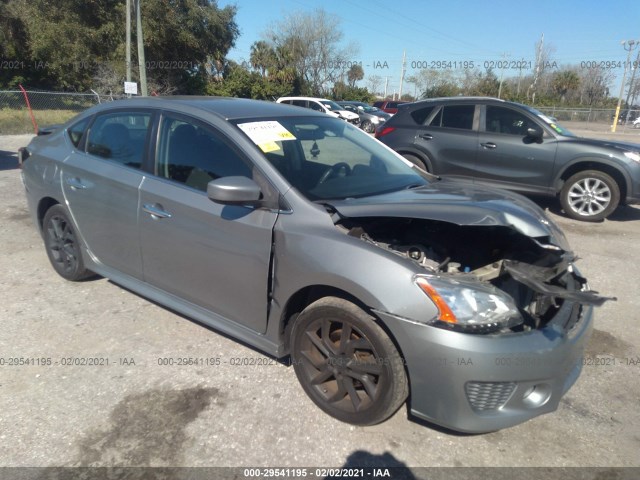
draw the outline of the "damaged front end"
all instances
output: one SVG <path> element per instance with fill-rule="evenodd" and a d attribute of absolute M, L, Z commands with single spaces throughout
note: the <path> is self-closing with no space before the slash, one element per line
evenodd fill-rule
<path fill-rule="evenodd" d="M 560 242 L 550 236 L 534 238 L 509 225 L 459 225 L 440 220 L 397 217 L 347 217 L 336 215 L 334 219 L 338 228 L 344 228 L 347 234 L 413 262 L 421 271 L 414 276 L 414 283 L 436 304 L 439 314 L 428 323 L 436 326 L 456 331 L 479 333 L 503 333 L 529 331 L 542 328 L 552 322 L 565 302 L 575 303 L 574 314 L 560 326 L 567 332 L 579 321 L 581 305 L 600 305 L 608 299 L 590 291 L 586 281 L 573 265 L 575 258 L 573 253 L 560 247 L 566 245 L 564 238 Z"/>

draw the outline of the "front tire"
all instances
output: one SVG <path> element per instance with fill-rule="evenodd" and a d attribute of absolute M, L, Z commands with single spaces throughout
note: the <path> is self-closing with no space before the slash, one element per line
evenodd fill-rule
<path fill-rule="evenodd" d="M 565 213 L 573 219 L 592 222 L 600 221 L 609 216 L 617 207 L 620 201 L 620 188 L 614 179 L 607 174 L 596 170 L 587 170 L 571 176 L 565 183 L 560 193 L 560 200 Z"/>
<path fill-rule="evenodd" d="M 296 319 L 291 334 L 291 357 L 297 377 L 308 396 L 324 411 L 338 420 L 356 425 L 373 425 L 388 419 L 406 401 L 408 394 L 408 383 L 403 360 L 389 337 L 373 318 L 353 303 L 337 297 L 326 297 L 309 305 Z"/>
<path fill-rule="evenodd" d="M 372 122 L 367 120 L 366 120 L 362 122 L 361 127 L 364 132 L 369 133 L 373 133 L 375 130 L 375 128 Z"/>
<path fill-rule="evenodd" d="M 65 208 L 60 205 L 53 205 L 46 213 L 43 220 L 43 234 L 46 251 L 51 264 L 58 274 L 67 280 L 72 281 L 78 281 L 87 278 L 93 274 L 85 268 L 82 257 L 80 244 L 73 225 Z"/>

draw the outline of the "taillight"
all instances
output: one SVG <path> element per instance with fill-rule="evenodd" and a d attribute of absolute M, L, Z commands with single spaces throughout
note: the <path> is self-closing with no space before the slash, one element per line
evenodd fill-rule
<path fill-rule="evenodd" d="M 394 131 L 396 129 L 393 127 L 388 127 L 383 126 L 378 129 L 376 129 L 375 136 L 375 138 L 380 138 Z"/>

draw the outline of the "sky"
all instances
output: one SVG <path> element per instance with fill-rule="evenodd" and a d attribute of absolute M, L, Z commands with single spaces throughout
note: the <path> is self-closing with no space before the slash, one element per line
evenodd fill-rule
<path fill-rule="evenodd" d="M 581 0 L 484 1 L 462 0 L 435 1 L 383 0 L 266 0 L 217 0 L 220 7 L 235 3 L 238 9 L 236 18 L 241 34 L 227 58 L 240 62 L 249 60 L 251 45 L 262 38 L 265 31 L 292 12 L 312 12 L 320 7 L 334 16 L 343 34 L 344 46 L 353 42 L 358 48 L 353 60 L 362 64 L 365 74 L 360 86 L 366 86 L 369 74 L 388 78 L 388 94 L 399 90 L 403 53 L 406 52 L 406 78 L 420 68 L 439 61 L 442 67 L 461 63 L 468 67 L 472 61 L 475 68 L 484 73 L 484 67 L 506 59 L 513 68 L 516 61 L 535 64 L 535 45 L 544 33 L 544 44 L 554 48 L 552 57 L 559 67 L 570 64 L 586 67 L 592 62 L 610 62 L 609 66 L 625 62 L 627 54 L 620 42 L 626 40 L 640 40 L 640 0 Z M 618 96 L 623 68 L 613 68 L 615 78 L 612 94 Z M 518 75 L 518 69 L 504 69 L 505 78 Z M 413 93 L 413 86 L 404 83 L 403 93 Z M 638 47 L 632 54 L 632 62 L 638 53 Z"/>

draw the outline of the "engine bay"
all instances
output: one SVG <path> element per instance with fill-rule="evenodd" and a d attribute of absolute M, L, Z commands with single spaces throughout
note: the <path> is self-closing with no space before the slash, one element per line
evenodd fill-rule
<path fill-rule="evenodd" d="M 343 218 L 336 224 L 349 235 L 405 258 L 422 268 L 426 274 L 469 282 L 488 282 L 512 297 L 524 319 L 524 324 L 509 330 L 518 331 L 542 328 L 552 320 L 566 300 L 584 304 L 600 305 L 608 299 L 588 290 L 586 280 L 573 269 L 574 255 L 551 244 L 548 238 L 531 238 L 507 226 L 471 226 L 421 219 L 389 217 L 366 217 L 362 218 Z"/>

